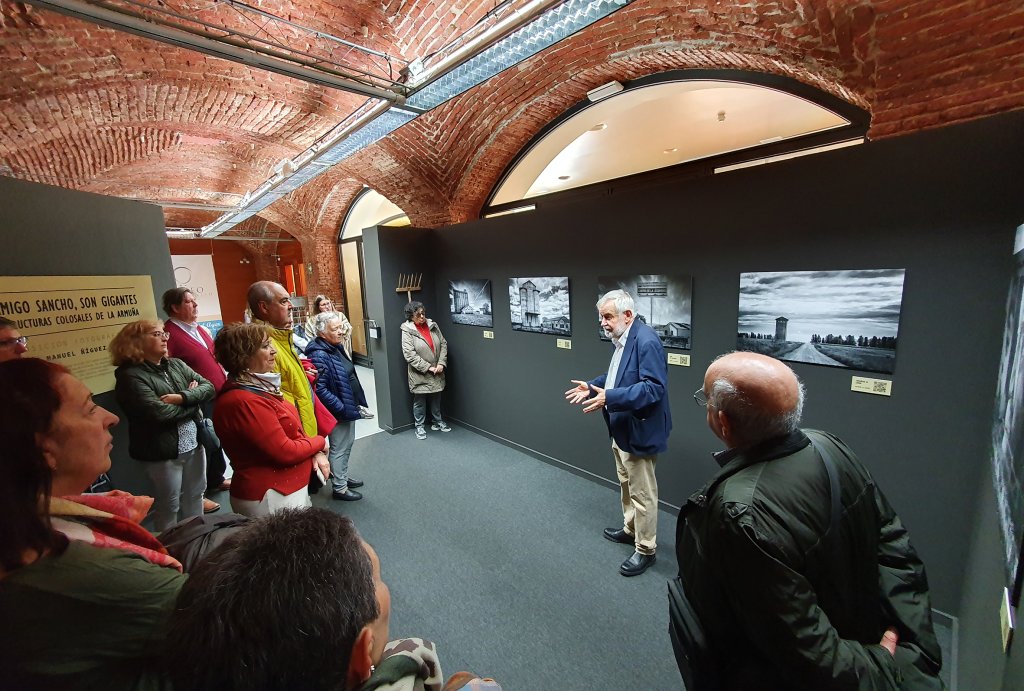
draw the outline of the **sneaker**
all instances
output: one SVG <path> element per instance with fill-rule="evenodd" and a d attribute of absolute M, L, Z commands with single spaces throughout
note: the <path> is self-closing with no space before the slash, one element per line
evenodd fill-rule
<path fill-rule="evenodd" d="M 364 406 L 360 406 L 359 409 L 360 414 L 360 418 L 365 419 L 370 419 L 374 418 L 374 413 Z"/>
<path fill-rule="evenodd" d="M 203 510 L 204 514 L 208 514 L 216 512 L 221 508 L 220 504 L 208 498 L 203 498 Z"/>
<path fill-rule="evenodd" d="M 442 421 L 443 422 L 436 422 L 432 423 L 431 428 L 432 431 L 450 432 L 452 429 L 448 424 Z"/>
<path fill-rule="evenodd" d="M 426 430 L 421 425 L 416 428 L 416 438 L 419 440 L 425 440 L 427 437 Z"/>

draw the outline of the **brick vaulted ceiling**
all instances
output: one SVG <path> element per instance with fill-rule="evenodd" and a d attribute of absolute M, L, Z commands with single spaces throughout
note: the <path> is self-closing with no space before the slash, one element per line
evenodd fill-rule
<path fill-rule="evenodd" d="M 405 209 L 414 225 L 435 227 L 475 218 L 499 176 L 521 148 L 547 123 L 584 98 L 587 91 L 613 79 L 624 81 L 669 69 L 736 68 L 793 77 L 862 107 L 871 114 L 870 138 L 887 137 L 1024 107 L 1024 4 L 1019 0 L 965 1 L 947 0 L 636 0 L 611 16 L 425 114 L 259 213 L 266 223 L 288 231 L 319 257 L 332 244 L 345 211 L 365 183 Z M 298 155 L 365 101 L 364 97 L 265 72 L 7 0 L 0 0 L 0 174 L 98 193 L 149 200 L 232 205 L 269 177 L 276 162 Z M 430 54 L 470 28 L 498 3 L 473 0 L 252 0 L 263 11 L 409 61 Z M 198 227 L 217 218 L 217 211 L 167 208 L 167 226 Z M 190 16 L 229 11 L 213 0 L 163 0 L 162 4 Z"/>

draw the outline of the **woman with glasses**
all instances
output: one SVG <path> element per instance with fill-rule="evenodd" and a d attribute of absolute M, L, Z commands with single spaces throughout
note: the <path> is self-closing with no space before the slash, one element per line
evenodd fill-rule
<path fill-rule="evenodd" d="M 129 422 L 129 456 L 144 463 L 155 488 L 153 514 L 156 531 L 163 531 L 182 519 L 202 515 L 206 475 L 205 452 L 197 437 L 197 421 L 202 419 L 199 405 L 214 398 L 215 390 L 212 384 L 179 359 L 167 357 L 168 334 L 159 320 L 141 320 L 125 325 L 108 346 L 115 370 L 115 395 Z"/>
<path fill-rule="evenodd" d="M 447 365 L 447 343 L 436 323 L 425 316 L 425 308 L 421 302 L 414 301 L 407 304 L 404 309 L 407 321 L 401 325 L 403 355 L 408 364 L 408 381 L 410 391 L 413 395 L 413 414 L 417 440 L 426 440 L 426 411 L 428 400 L 431 414 L 431 430 L 445 432 L 452 431 L 441 415 L 440 395 L 445 387 L 445 369 Z"/>

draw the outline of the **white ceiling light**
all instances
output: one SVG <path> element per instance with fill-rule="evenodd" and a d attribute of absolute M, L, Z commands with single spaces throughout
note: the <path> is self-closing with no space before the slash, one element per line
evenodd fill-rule
<path fill-rule="evenodd" d="M 587 97 L 589 101 L 596 102 L 620 92 L 624 89 L 624 85 L 617 81 L 612 81 L 587 92 Z"/>

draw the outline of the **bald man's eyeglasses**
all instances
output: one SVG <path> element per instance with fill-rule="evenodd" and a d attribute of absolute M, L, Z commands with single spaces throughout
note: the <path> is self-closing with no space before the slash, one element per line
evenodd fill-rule
<path fill-rule="evenodd" d="M 708 408 L 709 402 L 702 388 L 700 388 L 693 393 L 693 397 L 697 405 L 703 408 Z"/>
<path fill-rule="evenodd" d="M 27 346 L 28 338 L 23 336 L 22 337 L 0 340 L 0 348 L 6 348 L 13 347 L 17 345 L 22 346 Z"/>

